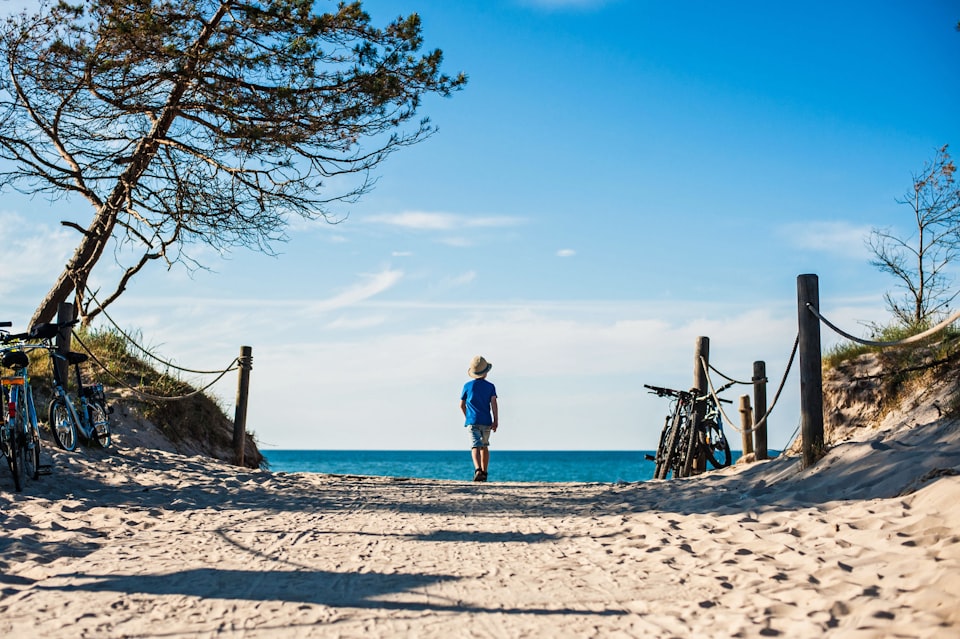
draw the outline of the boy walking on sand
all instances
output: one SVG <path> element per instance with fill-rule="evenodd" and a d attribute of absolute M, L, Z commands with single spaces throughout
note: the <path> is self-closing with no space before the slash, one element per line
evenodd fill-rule
<path fill-rule="evenodd" d="M 469 428 L 472 442 L 471 453 L 475 471 L 473 481 L 486 481 L 489 461 L 489 443 L 490 433 L 498 429 L 498 409 L 495 385 L 485 379 L 493 365 L 480 356 L 476 356 L 472 360 L 467 373 L 472 379 L 465 384 L 462 391 L 460 406 L 465 418 L 465 426 Z"/>

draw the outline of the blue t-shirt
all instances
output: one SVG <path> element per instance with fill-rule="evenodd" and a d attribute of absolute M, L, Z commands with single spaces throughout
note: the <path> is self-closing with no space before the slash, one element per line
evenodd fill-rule
<path fill-rule="evenodd" d="M 460 399 L 466 401 L 466 419 L 465 426 L 474 425 L 492 426 L 493 422 L 491 414 L 491 399 L 496 396 L 496 390 L 494 384 L 484 379 L 474 379 L 469 381 L 464 385 Z"/>

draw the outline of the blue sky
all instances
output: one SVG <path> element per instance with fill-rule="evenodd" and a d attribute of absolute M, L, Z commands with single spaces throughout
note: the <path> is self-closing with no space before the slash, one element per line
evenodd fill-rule
<path fill-rule="evenodd" d="M 668 403 L 644 392 L 643 383 L 686 389 L 692 381 L 694 341 L 701 335 L 711 338 L 711 362 L 727 375 L 748 380 L 755 360 L 764 360 L 773 386 L 781 380 L 796 332 L 796 276 L 818 273 L 823 314 L 850 331 L 866 334 L 865 322 L 887 322 L 882 296 L 894 283 L 871 266 L 862 242 L 873 225 L 909 230 L 909 210 L 895 203 L 938 146 L 960 143 L 960 32 L 960 2 L 660 2 L 580 0 L 383 0 L 363 3 L 377 23 L 414 11 L 422 16 L 426 46 L 444 49 L 446 70 L 470 75 L 467 88 L 450 99 L 428 98 L 422 110 L 439 130 L 430 140 L 392 156 L 379 170 L 377 188 L 359 202 L 337 208 L 340 224 L 295 222 L 275 258 L 240 250 L 224 258 L 201 246 L 193 250 L 211 272 L 154 271 L 142 276 L 109 312 L 124 328 L 140 331 L 147 344 L 188 367 L 214 368 L 229 362 L 244 343 L 255 349 L 249 424 L 265 448 L 466 449 L 458 396 L 472 355 L 482 354 L 495 365 L 489 378 L 498 386 L 502 418 L 492 446 L 503 449 L 646 449 L 654 447 Z M 7 195 L 0 206 L 8 250 L 20 256 L 0 274 L 8 319 L 23 323 L 68 256 L 75 240 L 59 219 L 89 220 L 89 210 Z M 783 447 L 798 425 L 798 379 L 795 367 L 771 422 L 770 447 Z M 216 388 L 231 413 L 236 380 L 228 378 Z M 106 284 L 116 271 L 108 260 L 94 274 Z M 737 386 L 726 393 L 733 399 L 750 389 Z"/>

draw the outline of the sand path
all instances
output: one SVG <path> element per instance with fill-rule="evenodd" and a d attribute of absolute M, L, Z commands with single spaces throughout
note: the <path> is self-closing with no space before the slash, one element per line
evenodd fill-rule
<path fill-rule="evenodd" d="M 104 453 L 54 454 L 55 472 L 16 495 L 0 476 L 0 634 L 11 637 L 498 637 L 960 637 L 960 451 L 952 431 L 928 430 L 908 447 L 900 439 L 841 446 L 816 470 L 799 473 L 795 460 L 783 459 L 687 480 L 620 485 L 475 483 L 270 473 L 237 469 L 205 459 L 143 449 Z M 894 491 L 911 484 L 920 490 L 898 497 Z"/>

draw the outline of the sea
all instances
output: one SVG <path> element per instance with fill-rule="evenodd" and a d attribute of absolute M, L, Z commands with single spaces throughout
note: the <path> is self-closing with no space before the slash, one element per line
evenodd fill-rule
<path fill-rule="evenodd" d="M 453 480 L 472 480 L 473 467 L 469 451 L 291 450 L 268 450 L 260 450 L 265 455 L 270 470 L 275 472 L 298 473 L 305 472 L 331 474 Z M 647 481 L 653 478 L 655 464 L 647 459 L 645 455 L 653 455 L 654 451 L 491 451 L 488 481 L 523 482 L 562 482 L 615 483 Z M 739 451 L 733 451 L 734 462 L 740 455 Z M 776 456 L 776 451 L 771 451 L 771 456 Z"/>

